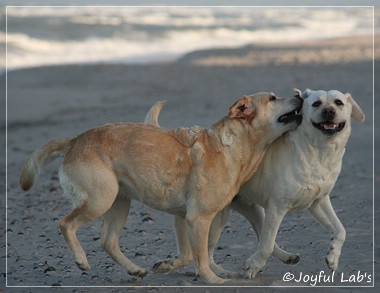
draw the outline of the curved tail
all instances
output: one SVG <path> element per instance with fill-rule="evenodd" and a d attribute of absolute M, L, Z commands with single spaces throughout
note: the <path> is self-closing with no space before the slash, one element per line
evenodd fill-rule
<path fill-rule="evenodd" d="M 144 124 L 152 125 L 157 127 L 161 127 L 160 126 L 158 122 L 158 117 L 163 106 L 165 102 L 166 101 L 159 101 L 153 105 L 147 114 L 144 121 Z"/>
<path fill-rule="evenodd" d="M 35 179 L 38 175 L 43 167 L 57 158 L 60 154 L 64 154 L 68 151 L 70 144 L 71 139 L 57 139 L 49 142 L 38 149 L 28 158 L 23 167 L 21 172 L 19 184 L 24 191 L 29 190 L 32 186 Z"/>

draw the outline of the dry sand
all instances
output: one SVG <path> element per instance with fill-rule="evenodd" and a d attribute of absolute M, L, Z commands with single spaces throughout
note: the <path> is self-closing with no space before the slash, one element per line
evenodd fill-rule
<path fill-rule="evenodd" d="M 268 54 L 268 49 L 254 49 L 255 54 L 241 54 L 242 49 L 228 50 L 228 57 L 217 51 L 193 54 L 176 63 L 141 65 L 81 65 L 46 67 L 8 72 L 8 98 L 7 247 L 7 284 L 18 288 L 6 288 L 7 292 L 123 292 L 131 290 L 155 292 L 250 292 L 261 288 L 247 288 L 239 286 L 309 286 L 310 282 L 302 283 L 281 281 L 285 273 L 315 275 L 323 271 L 326 276 L 331 275 L 324 261 L 329 245 L 330 235 L 307 212 L 293 213 L 286 217 L 278 233 L 277 242 L 282 248 L 302 254 L 300 263 L 294 266 L 285 265 L 272 257 L 254 280 L 237 279 L 225 284 L 232 287 L 206 288 L 204 282 L 195 276 L 193 266 L 165 274 L 149 274 L 143 279 L 134 279 L 113 262 L 100 247 L 101 222 L 98 220 L 82 227 L 78 234 L 92 267 L 90 271 L 82 272 L 75 265 L 71 254 L 58 228 L 58 222 L 71 208 L 69 200 L 62 196 L 57 175 L 58 161 L 44 169 L 37 183 L 31 191 L 24 193 L 18 186 L 18 176 L 23 162 L 30 153 L 45 142 L 57 138 L 74 136 L 89 128 L 107 123 L 120 121 L 141 122 L 151 105 L 158 100 L 167 100 L 160 118 L 161 125 L 168 128 L 197 125 L 208 126 L 226 113 L 229 106 L 242 95 L 259 91 L 271 91 L 284 96 L 292 95 L 292 88 L 335 89 L 351 93 L 367 115 L 364 124 L 353 123 L 353 132 L 347 147 L 341 174 L 332 193 L 332 202 L 339 217 L 347 230 L 347 237 L 334 283 L 319 283 L 328 286 L 370 286 L 366 279 L 354 282 L 341 282 L 342 273 L 345 278 L 367 274 L 373 275 L 373 136 L 373 110 L 372 59 L 352 51 L 336 50 L 341 57 L 327 60 L 324 54 L 318 55 L 321 47 L 314 47 L 310 60 L 305 61 L 304 52 L 312 47 L 305 44 L 291 50 L 298 58 L 280 64 L 270 57 L 264 62 L 245 62 L 235 62 L 241 58 Z M 133 202 L 128 220 L 120 241 L 123 251 L 137 264 L 149 268 L 157 261 L 177 255 L 171 216 L 151 209 L 137 202 Z M 238 214 L 234 212 L 218 244 L 215 259 L 226 268 L 243 273 L 244 262 L 255 250 L 257 241 L 251 226 Z M 133 286 L 130 288 L 95 288 L 90 286 Z M 5 285 L 5 269 L 0 274 L 0 289 Z M 276 50 L 277 56 L 290 51 L 279 46 Z M 380 170 L 376 168 L 375 181 L 377 187 L 380 181 Z M 283 291 L 280 287 L 264 288 L 272 292 Z M 379 102 L 375 100 L 375 112 L 379 112 Z M 331 48 L 327 41 L 324 47 L 326 52 Z M 356 41 L 345 40 L 345 47 Z M 74 286 L 53 289 L 49 286 Z M 5 252 L 0 259 L 4 268 Z M 366 42 L 365 48 L 372 47 L 371 42 Z M 374 255 L 379 259 L 379 246 Z M 378 143 L 379 133 L 377 128 L 375 136 Z M 335 287 L 330 291 L 346 290 Z M 379 90 L 379 84 L 375 84 L 375 92 Z M 366 289 L 352 288 L 354 292 Z M 5 125 L 0 129 L 4 136 Z M 0 83 L 6 82 L 2 75 Z M 2 197 L 1 206 L 6 204 Z M 2 249 L 5 242 L 3 233 Z"/>

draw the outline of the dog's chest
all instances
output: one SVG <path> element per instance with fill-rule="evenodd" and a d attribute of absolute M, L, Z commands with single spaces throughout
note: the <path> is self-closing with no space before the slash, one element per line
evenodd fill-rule
<path fill-rule="evenodd" d="M 291 204 L 291 209 L 295 209 L 299 210 L 309 208 L 315 200 L 321 197 L 328 195 L 331 191 L 334 185 L 340 169 L 340 166 L 336 166 L 331 168 L 330 166 L 322 165 L 317 163 L 312 165 L 307 168 L 303 168 L 303 172 L 298 174 L 297 178 L 294 178 L 296 182 L 295 183 L 298 187 L 294 186 L 294 197 Z"/>

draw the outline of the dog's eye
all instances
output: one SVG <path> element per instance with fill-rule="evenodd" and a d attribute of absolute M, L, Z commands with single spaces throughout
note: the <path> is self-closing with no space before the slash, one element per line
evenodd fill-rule
<path fill-rule="evenodd" d="M 342 106 L 345 104 L 340 100 L 335 100 L 335 104 L 338 106 Z"/>
<path fill-rule="evenodd" d="M 313 103 L 312 106 L 315 107 L 319 107 L 320 106 L 322 102 L 321 101 L 317 101 Z"/>
<path fill-rule="evenodd" d="M 269 99 L 269 101 L 276 101 L 277 97 L 275 95 L 271 95 Z"/>

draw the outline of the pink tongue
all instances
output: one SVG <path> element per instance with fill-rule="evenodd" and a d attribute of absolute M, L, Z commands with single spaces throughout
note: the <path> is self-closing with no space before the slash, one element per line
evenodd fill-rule
<path fill-rule="evenodd" d="M 332 123 L 326 123 L 323 125 L 325 129 L 335 129 L 336 128 L 336 124 Z"/>

